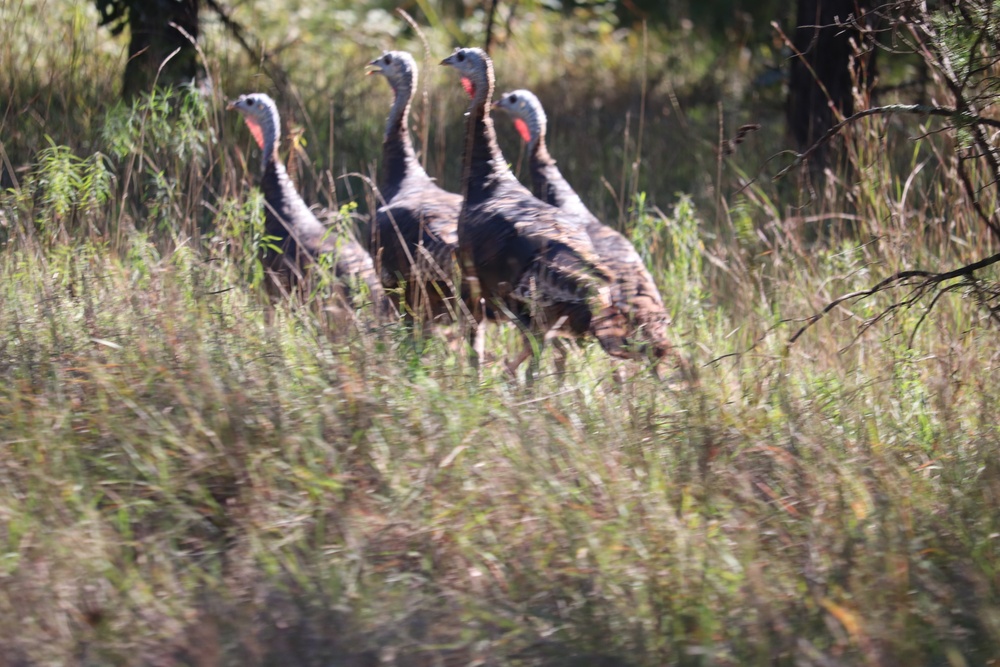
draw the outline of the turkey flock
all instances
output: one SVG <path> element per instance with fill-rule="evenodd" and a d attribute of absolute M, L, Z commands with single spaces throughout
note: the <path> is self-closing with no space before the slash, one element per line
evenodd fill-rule
<path fill-rule="evenodd" d="M 365 283 L 380 319 L 396 317 L 425 326 L 470 320 L 474 362 L 482 357 L 486 322 L 514 322 L 525 337 L 520 354 L 505 363 L 512 376 L 523 362 L 531 358 L 527 378 L 532 379 L 543 343 L 552 340 L 558 370 L 562 372 L 567 351 L 563 340 L 591 336 L 613 357 L 650 361 L 657 374 L 662 361 L 670 359 L 688 381 L 692 371 L 668 339 L 669 318 L 656 284 L 630 241 L 595 217 L 565 179 L 546 148 L 546 115 L 537 97 L 525 89 L 503 94 L 493 103 L 495 81 L 492 61 L 482 48 L 458 48 L 440 64 L 456 69 L 469 100 L 459 194 L 439 187 L 419 163 L 409 134 L 408 119 L 418 77 L 416 60 L 405 51 L 389 51 L 369 63 L 368 73 L 385 77 L 395 96 L 386 123 L 369 248 L 321 223 L 298 194 L 278 156 L 280 120 L 275 101 L 263 93 L 243 94 L 227 106 L 239 112 L 261 151 L 260 184 L 265 203 L 265 233 L 274 241 L 263 257 L 271 288 L 287 293 L 300 284 L 312 265 L 328 254 L 342 298 L 347 299 L 350 284 Z M 517 180 L 499 148 L 490 110 L 506 111 L 525 143 L 530 160 L 531 191 Z"/>

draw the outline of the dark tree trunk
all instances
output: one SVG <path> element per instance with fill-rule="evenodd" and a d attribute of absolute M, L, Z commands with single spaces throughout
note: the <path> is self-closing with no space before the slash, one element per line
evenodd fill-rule
<path fill-rule="evenodd" d="M 875 79 L 875 49 L 865 42 L 865 36 L 858 27 L 873 24 L 873 0 L 798 0 L 797 23 L 793 41 L 797 55 L 792 58 L 787 107 L 788 122 L 800 150 L 814 143 L 835 121 L 834 108 L 845 117 L 854 112 L 852 92 L 855 85 L 868 93 Z M 818 163 L 822 163 L 825 156 L 818 155 Z"/>
<path fill-rule="evenodd" d="M 198 13 L 200 0 L 95 0 L 102 17 L 101 24 L 109 26 L 113 34 L 120 34 L 127 25 L 130 31 L 129 57 L 124 74 L 122 94 L 126 100 L 151 89 L 154 84 L 161 87 L 182 85 L 191 82 L 197 74 L 197 53 L 194 42 L 198 36 Z"/>

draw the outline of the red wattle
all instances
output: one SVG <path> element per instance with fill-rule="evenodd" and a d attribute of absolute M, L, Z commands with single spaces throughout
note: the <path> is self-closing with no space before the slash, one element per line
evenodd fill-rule
<path fill-rule="evenodd" d="M 255 120 L 249 117 L 244 117 L 244 121 L 259 147 L 262 151 L 264 148 L 264 137 L 262 128 Z"/>
<path fill-rule="evenodd" d="M 525 143 L 531 143 L 531 133 L 525 121 L 520 118 L 514 118 L 514 124 L 515 128 L 518 132 Z"/>
<path fill-rule="evenodd" d="M 468 96 L 471 98 L 474 96 L 475 91 L 475 87 L 471 80 L 465 77 L 462 77 L 461 82 L 464 89 Z"/>

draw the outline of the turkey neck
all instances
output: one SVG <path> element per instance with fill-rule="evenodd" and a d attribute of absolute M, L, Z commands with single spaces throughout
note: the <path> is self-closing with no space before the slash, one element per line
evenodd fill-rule
<path fill-rule="evenodd" d="M 545 140 L 545 134 L 543 130 L 530 149 L 530 169 L 533 188 L 533 193 L 539 198 L 556 207 L 561 207 L 564 202 L 560 201 L 553 201 L 559 197 L 549 196 L 554 193 L 548 186 L 555 183 L 565 182 L 554 160 L 548 152 Z"/>
<path fill-rule="evenodd" d="M 300 243 L 309 238 L 322 238 L 322 226 L 308 208 L 291 181 L 285 167 L 278 158 L 276 136 L 272 133 L 265 133 L 265 147 L 270 146 L 271 150 L 263 164 L 260 184 L 265 200 L 265 233 L 278 239 L 278 245 L 284 248 L 286 255 L 297 258 Z"/>
<path fill-rule="evenodd" d="M 243 120 L 259 140 L 259 147 L 261 151 L 261 172 L 262 176 L 267 172 L 269 164 L 278 162 L 277 140 L 280 129 L 280 118 L 276 109 L 268 108 L 265 116 L 247 117 Z M 255 132 L 255 128 L 260 132 Z"/>
<path fill-rule="evenodd" d="M 491 195 L 503 177 L 510 174 L 498 145 L 492 119 L 489 113 L 494 86 L 492 72 L 488 71 L 482 93 L 477 89 L 469 114 L 465 151 L 463 189 L 463 196 L 467 203 L 479 203 Z"/>
<path fill-rule="evenodd" d="M 304 202 L 294 188 L 283 164 L 272 155 L 265 163 L 260 185 L 267 205 L 265 209 L 265 231 L 268 235 L 279 238 L 283 243 L 289 238 L 290 234 L 289 228 L 295 226 L 297 222 L 294 212 L 297 203 L 305 208 Z"/>
<path fill-rule="evenodd" d="M 390 201 L 398 191 L 402 183 L 410 175 L 420 175 L 424 173 L 416 158 L 408 128 L 408 118 L 414 93 L 412 82 L 407 82 L 396 88 L 394 102 L 387 122 L 383 146 L 382 195 L 386 201 Z"/>
<path fill-rule="evenodd" d="M 530 148 L 530 170 L 534 195 L 549 204 L 572 213 L 592 218 L 591 214 L 577 194 L 562 175 L 555 161 L 548 152 L 545 140 L 545 130 L 543 126 L 539 132 L 538 138 Z"/>
<path fill-rule="evenodd" d="M 291 225 L 292 221 L 289 217 L 290 203 L 297 199 L 301 199 L 293 187 L 284 166 L 278 158 L 276 128 L 272 125 L 262 125 L 264 142 L 262 149 L 262 168 L 260 186 L 265 198 L 265 233 L 284 241 L 290 236 L 286 224 Z"/>

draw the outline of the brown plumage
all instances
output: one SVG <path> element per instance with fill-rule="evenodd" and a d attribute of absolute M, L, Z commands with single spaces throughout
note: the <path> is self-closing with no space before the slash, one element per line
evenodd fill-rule
<path fill-rule="evenodd" d="M 629 337 L 651 346 L 653 354 L 662 358 L 673 351 L 668 335 L 669 317 L 656 284 L 631 242 L 621 234 L 602 223 L 586 208 L 581 199 L 565 179 L 547 150 L 546 141 L 547 118 L 542 105 L 534 94 L 526 90 L 518 90 L 500 95 L 494 106 L 510 114 L 519 133 L 528 146 L 533 192 L 538 198 L 571 214 L 589 236 L 598 255 L 612 270 L 615 278 L 612 287 L 612 303 L 625 314 L 629 322 Z M 636 351 L 641 353 L 643 345 L 638 345 Z"/>
<path fill-rule="evenodd" d="M 408 312 L 435 319 L 447 317 L 458 242 L 457 221 L 461 205 L 461 196 L 441 189 L 427 174 L 417 159 L 408 130 L 408 117 L 417 82 L 417 66 L 411 54 L 401 51 L 390 51 L 371 62 L 369 72 L 383 75 L 393 89 L 394 100 L 386 125 L 379 189 L 382 200 L 376 213 L 372 254 L 378 258 L 383 286 L 393 289 L 405 281 L 405 300 Z"/>
<path fill-rule="evenodd" d="M 462 180 L 463 203 L 458 226 L 459 253 L 465 280 L 469 281 L 473 298 L 477 291 L 488 304 L 507 310 L 525 325 L 543 332 L 556 328 L 577 335 L 592 333 L 607 352 L 616 356 L 628 356 L 625 338 L 625 318 L 611 300 L 612 270 L 599 259 L 587 234 L 573 216 L 539 200 L 513 177 L 500 151 L 489 112 L 494 83 L 492 62 L 482 49 L 456 49 L 454 53 L 441 63 L 458 69 L 471 100 L 468 116 Z"/>
<path fill-rule="evenodd" d="M 307 206 L 294 187 L 283 165 L 278 158 L 278 138 L 280 130 L 280 119 L 275 102 L 266 93 L 244 94 L 228 104 L 228 109 L 239 111 L 262 152 L 260 185 L 265 199 L 265 234 L 277 239 L 275 244 L 281 251 L 267 250 L 264 256 L 264 262 L 274 278 L 291 285 L 301 282 L 309 265 L 321 255 L 330 253 L 335 255 L 334 272 L 339 279 L 358 278 L 367 284 L 377 312 L 381 316 L 390 315 L 392 307 L 376 274 L 372 260 L 364 248 L 353 239 L 340 236 L 320 222 Z M 347 288 L 342 279 L 343 296 L 347 297 Z"/>

